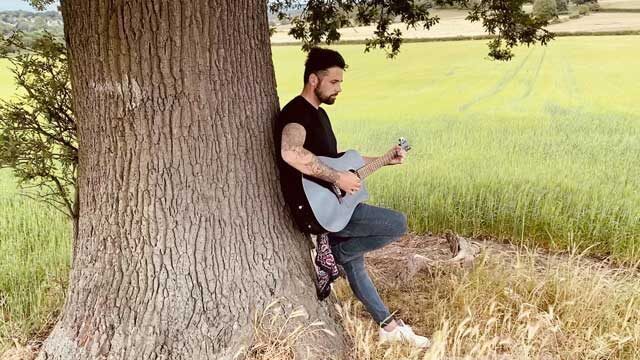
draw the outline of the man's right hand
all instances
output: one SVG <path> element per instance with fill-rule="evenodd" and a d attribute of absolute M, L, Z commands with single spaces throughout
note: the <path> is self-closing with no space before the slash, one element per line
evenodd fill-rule
<path fill-rule="evenodd" d="M 352 172 L 346 171 L 341 171 L 338 175 L 338 179 L 335 184 L 342 190 L 348 194 L 352 194 L 360 190 L 361 183 L 360 178 Z"/>

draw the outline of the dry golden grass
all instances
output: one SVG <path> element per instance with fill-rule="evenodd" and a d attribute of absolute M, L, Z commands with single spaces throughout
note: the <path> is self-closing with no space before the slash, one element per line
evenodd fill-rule
<path fill-rule="evenodd" d="M 576 256 L 551 257 L 541 265 L 539 255 L 519 252 L 509 259 L 499 256 L 484 256 L 470 273 L 444 268 L 417 277 L 410 283 L 382 288 L 383 295 L 391 309 L 402 309 L 399 315 L 419 333 L 430 336 L 434 342 L 432 348 L 423 353 L 404 348 L 377 348 L 374 343 L 375 333 L 370 324 L 360 305 L 346 305 L 345 309 L 354 308 L 359 311 L 343 311 L 345 326 L 355 343 L 352 359 L 601 359 L 640 359 L 640 282 L 637 275 L 627 270 L 607 268 Z M 352 302 L 347 285 L 342 283 L 339 293 L 345 303 Z"/>
<path fill-rule="evenodd" d="M 414 360 L 453 359 L 640 359 L 640 281 L 637 273 L 630 270 L 610 267 L 578 255 L 544 255 L 497 245 L 486 250 L 471 271 L 448 267 L 432 268 L 419 274 L 411 281 L 401 284 L 392 279 L 377 278 L 383 296 L 391 309 L 400 309 L 398 316 L 413 327 L 416 333 L 429 336 L 432 340 L 432 347 L 425 351 L 403 345 L 377 346 L 377 329 L 359 302 L 355 301 L 346 282 L 340 279 L 334 288 L 341 304 L 338 310 L 347 335 L 348 351 L 344 358 L 356 360 L 385 359 L 410 359 Z M 255 356 L 250 359 L 301 359 L 292 355 L 297 342 L 320 331 L 322 325 L 318 323 L 298 327 L 289 335 L 285 335 L 270 316 L 256 320 L 257 344 L 252 347 Z"/>

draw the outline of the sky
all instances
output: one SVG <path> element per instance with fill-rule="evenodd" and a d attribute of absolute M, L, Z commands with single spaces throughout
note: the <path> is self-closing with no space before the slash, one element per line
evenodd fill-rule
<path fill-rule="evenodd" d="M 34 7 L 31 7 L 27 1 L 23 0 L 0 0 L 0 11 L 13 10 L 24 10 L 35 11 Z M 58 5 L 59 1 L 57 1 L 46 9 L 48 10 L 56 10 Z"/>

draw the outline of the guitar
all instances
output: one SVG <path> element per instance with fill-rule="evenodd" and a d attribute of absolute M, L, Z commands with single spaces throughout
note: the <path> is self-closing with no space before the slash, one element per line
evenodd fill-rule
<path fill-rule="evenodd" d="M 302 176 L 303 189 L 314 217 L 318 224 L 328 232 L 336 232 L 344 229 L 350 220 L 357 205 L 368 199 L 368 193 L 363 180 L 359 190 L 352 194 L 347 194 L 335 185 L 307 176 Z M 364 159 L 356 150 L 347 151 L 337 158 L 318 156 L 318 159 L 326 165 L 336 170 L 353 172 L 362 180 L 390 162 L 395 157 L 395 150 L 391 149 L 383 156 L 365 165 Z M 398 145 L 406 151 L 411 150 L 410 146 L 405 138 L 400 138 Z"/>

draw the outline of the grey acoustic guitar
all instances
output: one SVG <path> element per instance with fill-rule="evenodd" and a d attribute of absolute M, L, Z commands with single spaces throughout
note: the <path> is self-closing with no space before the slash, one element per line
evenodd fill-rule
<path fill-rule="evenodd" d="M 361 184 L 360 190 L 352 194 L 348 194 L 340 190 L 336 185 L 330 184 L 308 177 L 302 177 L 303 188 L 311 209 L 316 220 L 327 232 L 336 232 L 345 228 L 352 216 L 356 206 L 368 199 L 368 194 L 363 180 Z M 318 156 L 319 160 L 328 166 L 336 170 L 353 172 L 362 180 L 387 164 L 394 158 L 395 151 L 392 149 L 383 156 L 365 165 L 363 158 L 356 150 L 347 151 L 339 157 L 335 158 Z M 399 138 L 399 144 L 406 152 L 411 148 L 405 138 Z"/>

